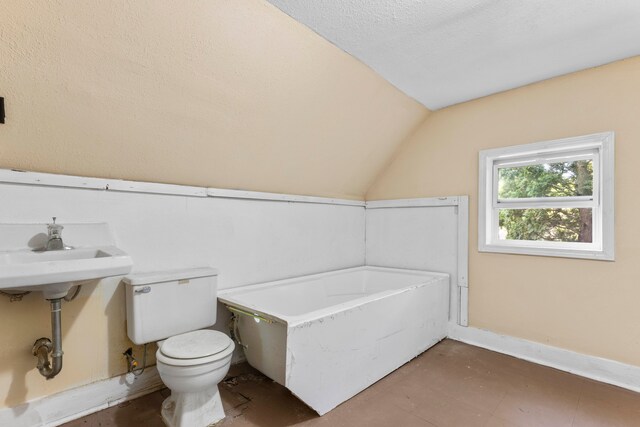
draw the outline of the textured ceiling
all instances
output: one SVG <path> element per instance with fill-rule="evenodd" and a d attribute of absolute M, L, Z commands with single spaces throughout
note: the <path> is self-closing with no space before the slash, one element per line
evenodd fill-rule
<path fill-rule="evenodd" d="M 397 87 L 429 108 L 435 109 L 553 77 L 640 54 L 640 0 L 350 0 L 268 0 L 282 10 L 365 63 Z"/>

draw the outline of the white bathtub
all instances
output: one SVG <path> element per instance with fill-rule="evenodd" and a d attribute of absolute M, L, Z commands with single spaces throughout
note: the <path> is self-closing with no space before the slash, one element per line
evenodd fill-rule
<path fill-rule="evenodd" d="M 286 387 L 309 406 L 322 415 L 366 388 L 429 348 L 446 336 L 449 306 L 449 278 L 447 274 L 411 270 L 374 267 L 358 267 L 234 289 L 219 291 L 219 300 L 237 314 L 237 332 L 249 363 L 275 381 Z"/>

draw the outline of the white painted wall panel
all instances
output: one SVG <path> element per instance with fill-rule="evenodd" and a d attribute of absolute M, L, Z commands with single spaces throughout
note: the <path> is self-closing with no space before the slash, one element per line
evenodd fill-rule
<path fill-rule="evenodd" d="M 367 264 L 374 265 L 436 271 L 443 268 L 454 268 L 457 250 L 457 218 L 454 206 L 439 206 L 435 207 L 417 207 L 372 209 L 367 211 Z M 445 271 L 452 274 L 456 271 Z"/>
<path fill-rule="evenodd" d="M 425 270 L 448 273 L 451 278 L 451 295 L 457 298 L 451 298 L 450 317 L 453 320 L 458 318 L 458 292 L 457 288 L 458 278 L 458 219 L 456 206 L 441 206 L 396 207 L 368 209 L 366 213 L 366 265 Z"/>
<path fill-rule="evenodd" d="M 134 261 L 134 272 L 208 265 L 220 269 L 219 284 L 221 289 L 361 265 L 364 261 L 364 208 L 357 206 L 283 202 L 279 201 L 193 197 L 174 195 L 136 193 L 10 184 L 0 184 L 0 223 L 47 223 L 52 216 L 57 216 L 60 223 L 107 222 L 115 235 L 117 245 L 131 255 Z M 65 240 L 65 244 L 74 245 L 73 241 Z"/>

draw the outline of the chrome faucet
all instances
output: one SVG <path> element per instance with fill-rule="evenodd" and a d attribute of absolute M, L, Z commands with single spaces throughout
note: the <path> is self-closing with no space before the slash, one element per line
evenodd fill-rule
<path fill-rule="evenodd" d="M 61 233 L 64 227 L 62 225 L 56 224 L 56 217 L 53 217 L 53 223 L 47 225 L 48 233 L 48 239 L 43 249 L 44 251 L 63 250 L 71 249 L 71 247 L 65 246 L 62 239 Z"/>

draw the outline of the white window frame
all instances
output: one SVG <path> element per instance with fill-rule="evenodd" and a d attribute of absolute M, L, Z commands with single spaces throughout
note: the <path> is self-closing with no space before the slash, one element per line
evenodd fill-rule
<path fill-rule="evenodd" d="M 605 132 L 582 136 L 479 151 L 479 164 L 478 251 L 489 252 L 592 259 L 614 261 L 614 132 Z M 519 166 L 544 163 L 552 160 L 587 159 L 593 160 L 593 196 L 555 197 L 548 197 L 521 199 L 498 199 L 498 166 Z M 500 240 L 498 236 L 498 214 L 500 209 L 509 208 L 563 208 L 588 207 L 592 209 L 593 221 L 593 243 L 510 240 Z"/>

